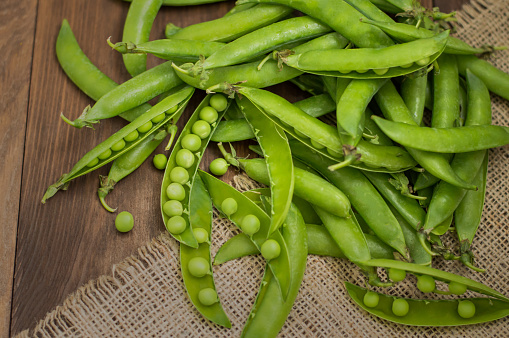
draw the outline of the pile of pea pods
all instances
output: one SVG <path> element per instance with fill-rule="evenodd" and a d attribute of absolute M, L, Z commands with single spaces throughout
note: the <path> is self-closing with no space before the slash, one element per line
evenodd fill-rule
<path fill-rule="evenodd" d="M 55 47 L 61 67 L 75 84 L 97 102 L 73 121 L 62 115 L 63 120 L 76 128 L 90 127 L 104 119 L 119 115 L 130 123 L 90 151 L 44 193 L 43 203 L 59 190 L 66 189 L 70 181 L 113 161 L 109 174 L 100 178 L 99 199 L 108 211 L 115 212 L 104 200 L 116 183 L 138 168 L 167 137 L 169 157 L 160 154 L 154 157 L 154 166 L 165 171 L 161 185 L 161 214 L 167 231 L 179 242 L 182 277 L 191 302 L 206 319 L 225 327 L 232 327 L 215 288 L 211 267 L 243 256 L 261 254 L 267 263 L 260 289 L 241 336 L 272 337 L 279 333 L 296 299 L 304 274 L 308 254 L 346 258 L 366 274 L 366 287 L 345 283 L 346 290 L 356 304 L 372 315 L 406 325 L 437 326 L 467 325 L 492 321 L 509 315 L 509 297 L 474 280 L 431 267 L 433 259 L 455 260 L 478 272 L 483 271 L 474 260 L 472 242 L 481 220 L 486 185 L 488 149 L 509 144 L 509 127 L 491 125 L 490 91 L 509 100 L 509 76 L 475 55 L 495 51 L 497 47 L 475 48 L 450 35 L 449 24 L 454 14 L 427 11 L 414 0 L 241 0 L 222 18 L 181 28 L 168 23 L 164 40 L 148 41 L 152 23 L 161 5 L 192 5 L 218 1 L 207 0 L 132 0 L 125 24 L 123 41 L 108 44 L 123 55 L 124 65 L 133 78 L 119 85 L 96 68 L 80 49 L 66 19 L 62 24 Z M 232 165 L 267 187 L 241 192 L 198 167 L 210 140 L 217 143 L 224 157 L 213 161 L 209 172 L 220 177 Z M 373 291 L 373 287 L 389 287 L 405 279 L 408 273 L 416 276 L 419 291 L 459 296 L 468 291 L 480 293 L 484 297 L 440 300 L 399 298 Z M 214 207 L 242 231 L 227 241 L 212 259 L 210 249 Z M 293 103 L 263 88 L 289 81 L 311 94 L 309 98 Z M 208 92 L 179 133 L 176 125 L 196 89 Z M 249 159 L 237 157 L 231 142 L 256 139 L 258 145 L 251 148 L 261 157 Z M 449 232 L 457 236 L 459 247 L 447 247 L 439 237 Z M 169 61 L 146 70 L 146 53 Z M 436 281 L 447 283 L 448 291 L 438 291 Z M 133 226 L 119 221 L 118 230 L 127 231 Z M 321 118 L 333 115 L 336 126 Z M 146 103 L 156 97 L 160 100 L 154 107 Z M 379 276 L 380 267 L 387 271 L 387 279 Z"/>

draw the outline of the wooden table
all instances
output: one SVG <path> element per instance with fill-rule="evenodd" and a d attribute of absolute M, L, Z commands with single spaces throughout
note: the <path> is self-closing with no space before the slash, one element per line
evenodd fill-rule
<path fill-rule="evenodd" d="M 148 162 L 119 184 L 108 198 L 109 204 L 131 212 L 135 218 L 135 229 L 126 235 L 116 232 L 114 225 L 115 215 L 104 211 L 97 198 L 98 174 L 107 175 L 108 167 L 77 179 L 70 186 L 68 192 L 59 192 L 44 205 L 39 203 L 46 188 L 54 182 L 99 140 L 103 140 L 125 123 L 119 118 L 101 122 L 94 131 L 89 129 L 77 130 L 63 123 L 59 117 L 61 111 L 74 120 L 85 106 L 94 103 L 68 79 L 57 63 L 54 47 L 62 19 L 68 19 L 79 43 L 92 62 L 118 83 L 129 79 L 120 55 L 109 48 L 106 43 L 107 37 L 112 36 L 112 41 L 121 41 L 123 25 L 129 4 L 118 0 L 3 0 L 0 10 L 0 47 L 2 51 L 0 78 L 1 107 L 0 128 L 0 188 L 0 205 L 4 206 L 0 218 L 0 337 L 9 336 L 34 326 L 45 314 L 63 301 L 67 295 L 89 280 L 110 272 L 112 265 L 135 253 L 137 248 L 164 231 L 159 209 L 159 193 L 162 174 Z M 162 38 L 165 25 L 168 21 L 183 26 L 220 17 L 233 6 L 232 0 L 222 3 L 186 8 L 162 8 L 154 24 L 151 39 Z M 422 0 L 423 4 L 429 8 L 437 5 L 445 12 L 458 9 L 469 0 Z M 305 97 L 291 85 L 276 86 L 276 91 L 294 100 Z M 219 155 L 214 148 L 205 155 L 204 164 Z M 189 106 L 188 111 L 192 110 L 200 101 L 196 97 Z M 159 61 L 150 57 L 149 66 L 155 65 Z M 224 178 L 228 180 L 234 173 L 230 173 Z"/>

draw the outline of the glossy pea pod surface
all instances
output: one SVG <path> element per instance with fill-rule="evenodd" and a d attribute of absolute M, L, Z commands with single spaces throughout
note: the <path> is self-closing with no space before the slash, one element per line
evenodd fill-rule
<path fill-rule="evenodd" d="M 209 106 L 211 95 L 207 95 L 203 100 L 189 119 L 175 144 L 167 163 L 161 187 L 161 212 L 164 224 L 171 235 L 180 242 L 191 247 L 196 248 L 198 244 L 194 235 L 193 230 L 190 224 L 190 216 L 189 203 L 192 198 L 191 193 L 191 188 L 201 159 L 208 144 L 214 129 L 225 112 L 226 108 L 221 112 L 218 112 L 216 120 L 212 122 L 201 120 L 200 113 L 202 109 Z M 208 134 L 199 136 L 194 133 L 193 128 L 196 123 L 201 124 L 208 128 Z M 195 140 L 191 147 L 186 147 L 182 141 L 186 138 Z M 179 196 L 168 195 L 168 189 L 172 190 Z M 169 205 L 172 205 L 177 210 L 168 211 Z M 172 175 L 177 176 L 172 181 Z"/>

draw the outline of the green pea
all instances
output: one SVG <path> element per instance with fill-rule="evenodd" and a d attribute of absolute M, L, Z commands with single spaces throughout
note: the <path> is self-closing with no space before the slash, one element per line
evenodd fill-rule
<path fill-rule="evenodd" d="M 417 277 L 417 288 L 422 292 L 427 293 L 432 292 L 435 290 L 436 284 L 435 286 L 435 281 L 433 277 L 426 275 L 422 275 Z"/>
<path fill-rule="evenodd" d="M 139 134 L 137 130 L 134 130 L 126 136 L 124 138 L 125 141 L 128 142 L 132 142 L 139 138 Z"/>
<path fill-rule="evenodd" d="M 459 316 L 466 319 L 471 318 L 475 315 L 476 308 L 475 307 L 474 303 L 468 300 L 463 300 L 465 301 L 460 301 L 458 305 L 458 312 Z"/>
<path fill-rule="evenodd" d="M 87 165 L 87 167 L 93 167 L 99 163 L 99 158 L 94 158 L 94 159 L 90 161 Z"/>
<path fill-rule="evenodd" d="M 260 250 L 263 257 L 267 260 L 275 259 L 276 258 L 280 255 L 281 251 L 280 245 L 277 241 L 272 239 L 267 239 L 262 245 Z"/>
<path fill-rule="evenodd" d="M 187 169 L 188 168 L 189 168 L 194 164 L 195 158 L 194 154 L 189 150 L 187 149 L 181 149 L 177 152 L 176 159 L 176 163 L 177 165 Z"/>
<path fill-rule="evenodd" d="M 114 144 L 111 148 L 112 151 L 119 151 L 123 149 L 126 145 L 125 141 L 122 138 L 121 140 Z"/>
<path fill-rule="evenodd" d="M 400 269 L 390 268 L 389 271 L 389 278 L 394 282 L 399 282 L 403 281 L 406 277 L 406 271 Z"/>
<path fill-rule="evenodd" d="M 307 138 L 309 137 L 296 129 L 294 129 L 294 133 L 298 136 L 302 138 Z"/>
<path fill-rule="evenodd" d="M 178 107 L 178 105 L 176 105 L 168 109 L 165 113 L 169 115 L 170 114 L 175 113 L 173 112 L 177 111 Z"/>
<path fill-rule="evenodd" d="M 356 71 L 356 72 L 362 74 L 367 72 L 369 70 L 367 69 L 359 69 L 357 70 Z"/>
<path fill-rule="evenodd" d="M 106 159 L 110 157 L 112 153 L 111 149 L 108 149 L 102 153 L 97 157 L 102 160 Z"/>
<path fill-rule="evenodd" d="M 210 97 L 209 104 L 217 111 L 222 111 L 226 109 L 228 104 L 228 102 L 225 96 L 220 94 L 215 94 Z"/>
<path fill-rule="evenodd" d="M 210 163 L 209 168 L 210 171 L 213 175 L 220 176 L 224 175 L 227 171 L 229 166 L 228 162 L 223 158 L 217 158 Z"/>
<path fill-rule="evenodd" d="M 184 200 L 185 196 L 186 196 L 185 191 L 185 190 L 182 184 L 177 183 L 173 182 L 174 183 L 169 184 L 166 190 L 167 195 L 169 199 L 174 200 L 180 201 Z"/>
<path fill-rule="evenodd" d="M 178 166 L 173 168 L 170 172 L 170 181 L 175 182 L 183 185 L 189 181 L 189 175 L 188 171 L 184 168 Z"/>
<path fill-rule="evenodd" d="M 198 135 L 201 139 L 205 139 L 209 136 L 211 132 L 211 128 L 210 124 L 205 121 L 201 120 L 197 120 L 193 125 L 191 129 L 194 134 Z"/>
<path fill-rule="evenodd" d="M 408 68 L 412 66 L 413 65 L 413 61 L 412 63 L 410 63 L 403 65 L 399 66 L 402 68 Z"/>
<path fill-rule="evenodd" d="M 260 230 L 260 220 L 255 215 L 249 214 L 248 213 L 243 219 L 241 223 L 241 228 L 243 232 L 250 236 L 254 235 L 254 234 Z"/>
<path fill-rule="evenodd" d="M 210 265 L 208 261 L 204 258 L 200 257 L 195 257 L 191 259 L 190 259 L 188 263 L 188 268 L 191 275 L 195 277 L 201 278 L 210 273 Z"/>
<path fill-rule="evenodd" d="M 183 212 L 183 206 L 181 202 L 176 200 L 169 200 L 163 204 L 163 211 L 166 215 L 170 217 L 177 216 L 181 216 Z"/>
<path fill-rule="evenodd" d="M 449 283 L 448 288 L 451 293 L 456 295 L 460 295 L 464 294 L 467 290 L 467 286 L 464 284 L 452 281 L 452 282 Z"/>
<path fill-rule="evenodd" d="M 430 58 L 428 57 L 426 57 L 422 59 L 415 62 L 416 64 L 420 66 L 424 66 L 428 64 L 430 62 Z"/>
<path fill-rule="evenodd" d="M 405 299 L 397 298 L 399 299 L 395 299 L 392 305 L 392 309 L 393 313 L 397 316 L 402 317 L 408 314 L 409 310 L 409 304 Z"/>
<path fill-rule="evenodd" d="M 164 113 L 162 113 L 160 114 L 155 117 L 151 119 L 151 122 L 154 124 L 156 124 L 160 122 L 166 118 L 164 117 L 166 117 Z"/>
<path fill-rule="evenodd" d="M 173 216 L 168 220 L 166 225 L 168 230 L 171 234 L 177 235 L 180 234 L 186 230 L 187 224 L 186 220 L 183 217 L 179 216 Z"/>
<path fill-rule="evenodd" d="M 199 114 L 199 118 L 211 124 L 217 121 L 218 117 L 218 115 L 217 111 L 213 107 L 207 106 L 203 108 L 202 108 Z"/>
<path fill-rule="evenodd" d="M 153 163 L 156 168 L 160 170 L 164 170 L 166 166 L 167 162 L 167 157 L 163 154 L 156 154 L 153 159 Z"/>
<path fill-rule="evenodd" d="M 379 69 L 373 69 L 374 73 L 381 76 L 382 75 L 386 74 L 389 70 L 389 68 L 383 68 Z"/>
<path fill-rule="evenodd" d="M 238 205 L 234 198 L 227 198 L 222 202 L 221 206 L 222 212 L 228 216 L 232 215 L 233 214 L 237 211 Z"/>
<path fill-rule="evenodd" d="M 328 152 L 331 156 L 336 157 L 341 157 L 341 153 L 335 151 L 329 148 L 327 148 L 327 154 Z"/>
<path fill-rule="evenodd" d="M 326 147 L 316 141 L 312 139 L 311 140 L 311 144 L 314 148 L 318 149 L 322 149 Z"/>
<path fill-rule="evenodd" d="M 141 126 L 136 129 L 141 133 L 145 133 L 152 129 L 153 125 L 154 124 L 150 121 L 147 122 Z"/>
<path fill-rule="evenodd" d="M 181 146 L 184 148 L 194 152 L 199 150 L 201 147 L 201 139 L 198 135 L 192 134 L 188 134 L 183 137 L 181 141 Z"/>
<path fill-rule="evenodd" d="M 214 304 L 218 302 L 218 298 L 217 293 L 214 289 L 210 288 L 205 288 L 201 290 L 200 290 L 198 294 L 198 298 L 201 303 L 206 306 L 209 306 Z"/>
<path fill-rule="evenodd" d="M 128 232 L 133 229 L 134 221 L 132 214 L 126 211 L 123 211 L 118 214 L 115 220 L 115 224 L 116 228 L 119 232 Z"/>
<path fill-rule="evenodd" d="M 374 292 L 367 292 L 364 296 L 363 301 L 366 306 L 372 308 L 378 306 L 379 302 L 379 298 L 380 298 L 378 294 Z"/>
<path fill-rule="evenodd" d="M 200 244 L 208 242 L 209 238 L 209 234 L 208 231 L 202 228 L 194 228 L 193 231 L 193 233 L 198 243 L 199 244 Z"/>

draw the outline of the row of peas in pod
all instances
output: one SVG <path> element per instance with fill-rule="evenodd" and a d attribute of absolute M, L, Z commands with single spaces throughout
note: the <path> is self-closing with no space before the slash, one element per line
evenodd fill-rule
<path fill-rule="evenodd" d="M 275 0 L 241 0 L 222 18 L 181 28 L 169 23 L 165 32 L 167 39 L 148 41 L 151 25 L 161 5 L 190 5 L 213 1 L 131 0 L 122 42 L 108 44 L 123 55 L 126 68 L 133 77 L 119 86 L 98 70 L 82 52 L 65 20 L 57 41 L 57 55 L 62 67 L 74 83 L 98 102 L 74 121 L 62 118 L 74 127 L 90 126 L 103 119 L 119 115 L 131 123 L 83 157 L 73 169 L 47 190 L 43 201 L 67 186 L 70 180 L 115 160 L 108 177 L 102 179 L 98 194 L 106 210 L 113 211 L 103 200 L 116 183 L 140 166 L 169 134 L 171 155 L 154 157 L 154 166 L 164 170 L 161 187 L 161 214 L 166 229 L 181 245 L 180 259 L 183 281 L 192 303 L 205 318 L 226 328 L 232 325 L 220 303 L 211 269 L 212 205 L 242 231 L 220 247 L 213 264 L 260 253 L 266 262 L 265 274 L 252 311 L 244 327 L 243 336 L 276 336 L 285 322 L 301 286 L 308 253 L 349 259 L 367 276 L 367 289 L 345 282 L 346 290 L 352 301 L 371 314 L 400 324 L 434 326 L 475 324 L 499 319 L 509 314 L 509 299 L 499 292 L 474 280 L 430 267 L 434 257 L 457 260 L 476 271 L 471 245 L 481 219 L 488 161 L 487 149 L 509 144 L 508 127 L 492 126 L 489 90 L 509 100 L 509 75 L 473 55 L 502 48 L 471 47 L 442 28 L 454 15 L 427 11 L 414 0 L 321 0 L 299 1 Z M 224 158 L 213 160 L 209 170 L 220 176 L 232 165 L 269 188 L 242 193 L 198 168 L 210 140 L 217 141 Z M 417 277 L 416 288 L 422 292 L 455 295 L 476 291 L 490 298 L 414 300 L 384 295 L 370 288 L 392 286 L 405 279 L 408 273 Z M 291 104 L 288 100 L 263 88 L 288 81 L 311 94 L 310 98 Z M 232 146 L 229 154 L 221 142 L 256 140 L 259 159 L 238 158 Z M 196 88 L 208 93 L 190 117 L 175 142 L 177 123 Z M 461 244 L 460 248 L 448 247 L 439 236 L 455 231 Z M 146 52 L 169 61 L 146 71 Z M 118 229 L 131 229 L 132 219 L 123 214 Z M 423 124 L 423 116 L 431 111 L 431 125 Z M 438 290 L 436 281 L 447 283 L 448 291 Z M 158 95 L 161 101 L 153 107 L 146 103 Z M 387 269 L 388 279 L 379 276 L 378 268 Z M 292 17 L 295 9 L 304 15 Z"/>

